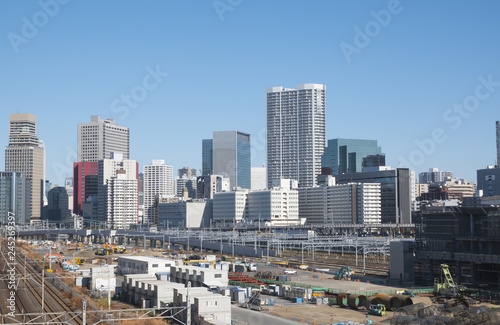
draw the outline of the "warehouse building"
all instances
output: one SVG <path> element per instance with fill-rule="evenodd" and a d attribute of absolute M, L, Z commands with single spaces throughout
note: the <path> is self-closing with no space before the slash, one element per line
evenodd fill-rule
<path fill-rule="evenodd" d="M 163 258 L 157 257 L 135 256 L 120 256 L 118 259 L 118 266 L 117 273 L 118 275 L 135 274 L 153 274 L 157 273 L 170 272 L 171 266 L 182 265 L 182 262 L 179 260 L 171 260 Z"/>

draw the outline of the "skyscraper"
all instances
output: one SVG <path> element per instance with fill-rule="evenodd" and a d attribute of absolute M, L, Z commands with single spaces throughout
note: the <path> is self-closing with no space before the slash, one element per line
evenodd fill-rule
<path fill-rule="evenodd" d="M 83 216 L 83 210 L 84 202 L 91 196 L 97 196 L 98 192 L 98 162 L 78 162 L 73 164 L 73 196 L 74 194 L 73 203 L 73 213 Z"/>
<path fill-rule="evenodd" d="M 213 140 L 211 139 L 203 139 L 202 142 L 202 176 L 207 176 L 213 174 L 212 170 L 213 156 Z"/>
<path fill-rule="evenodd" d="M 71 211 L 68 204 L 69 200 L 68 193 L 65 187 L 53 187 L 48 194 L 47 219 L 51 222 L 61 223 L 62 222 L 68 222 L 71 216 Z"/>
<path fill-rule="evenodd" d="M 181 178 L 184 176 L 182 175 L 186 175 L 187 178 L 196 178 L 197 176 L 197 169 L 189 167 L 184 167 L 180 169 L 178 169 L 178 177 Z"/>
<path fill-rule="evenodd" d="M 36 116 L 31 114 L 22 113 L 18 114 L 10 114 L 9 142 L 5 150 L 5 170 L 25 173 L 26 178 L 31 179 L 31 220 L 40 220 L 44 193 L 45 164 L 43 143 L 36 134 Z M 26 222 L 30 221 L 27 215 Z"/>
<path fill-rule="evenodd" d="M 124 159 L 129 159 L 129 128 L 116 125 L 114 119 L 102 119 L 98 116 L 91 116 L 91 123 L 86 123 L 78 124 L 78 145 L 77 156 L 78 162 L 96 162 L 103 159 L 111 159 L 111 152 L 121 152 Z"/>
<path fill-rule="evenodd" d="M 110 159 L 103 159 L 98 162 L 98 214 L 99 222 L 103 222 L 108 227 L 112 229 L 128 229 L 130 225 L 138 223 L 138 163 L 134 160 L 123 159 L 122 153 L 112 153 Z"/>
<path fill-rule="evenodd" d="M 377 140 L 348 139 L 338 138 L 328 140 L 328 145 L 325 149 L 322 159 L 322 167 L 331 168 L 333 175 L 362 172 L 362 165 L 364 158 L 366 163 L 368 156 L 381 155 L 381 149 L 377 144 Z"/>
<path fill-rule="evenodd" d="M 23 224 L 28 221 L 31 214 L 31 180 L 26 178 L 24 173 L 18 172 L 0 172 L 0 224 L 7 224 L 9 221 L 9 215 L 14 216 L 15 224 Z"/>
<path fill-rule="evenodd" d="M 500 121 L 496 121 L 496 136 L 497 154 L 497 163 L 496 161 L 497 166 L 500 166 Z"/>
<path fill-rule="evenodd" d="M 169 165 L 165 165 L 165 160 L 153 160 L 151 165 L 145 165 L 143 173 L 144 181 L 143 179 L 144 203 L 144 223 L 150 224 L 154 224 L 155 216 L 155 196 L 160 195 L 174 195 L 173 167 Z"/>
<path fill-rule="evenodd" d="M 321 157 L 324 151 L 326 141 L 325 124 L 326 105 L 325 101 L 326 93 L 326 86 L 322 84 L 303 84 L 294 89 L 289 89 L 281 87 L 266 88 L 267 161 L 267 179 L 268 187 L 272 186 L 273 179 L 294 179 L 298 181 L 300 187 L 310 187 L 316 185 L 316 178 L 321 172 Z"/>
<path fill-rule="evenodd" d="M 230 182 L 230 188 L 237 187 L 247 189 L 251 189 L 251 161 L 250 138 L 250 134 L 245 133 L 238 131 L 218 131 L 213 133 L 212 170 L 213 174 L 221 175 L 225 178 L 229 178 Z"/>

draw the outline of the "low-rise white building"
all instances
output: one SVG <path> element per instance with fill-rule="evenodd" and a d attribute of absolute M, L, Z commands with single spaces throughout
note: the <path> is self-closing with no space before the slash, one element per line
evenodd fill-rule
<path fill-rule="evenodd" d="M 170 272 L 170 267 L 178 265 L 182 265 L 182 261 L 171 260 L 164 258 L 158 257 L 136 256 L 119 256 L 118 259 L 118 265 L 117 274 L 121 275 L 132 274 L 152 274 L 166 272 Z"/>
<path fill-rule="evenodd" d="M 114 292 L 116 288 L 115 266 L 111 265 L 103 267 L 90 267 L 90 290 L 93 292 L 106 292 L 109 290 L 112 292 Z"/>
<path fill-rule="evenodd" d="M 231 302 L 230 297 L 213 293 L 204 288 L 189 288 L 189 302 L 188 299 L 188 288 L 184 288 L 180 289 L 174 289 L 174 307 L 186 307 L 191 308 L 191 324 L 203 324 L 202 320 L 207 320 L 209 319 L 217 321 L 218 324 L 231 324 Z M 185 323 L 187 316 L 187 311 L 184 310 L 178 314 L 180 320 Z"/>
<path fill-rule="evenodd" d="M 269 226 L 283 226 L 300 225 L 298 191 L 285 188 L 271 188 L 273 189 L 258 191 L 253 191 L 248 194 L 248 215 L 247 220 L 252 223 L 259 223 Z"/>
<path fill-rule="evenodd" d="M 228 192 L 214 193 L 213 198 L 213 220 L 215 224 L 236 224 L 244 221 L 247 217 L 247 206 L 248 190 L 237 189 L 239 190 Z"/>
<path fill-rule="evenodd" d="M 190 281 L 193 287 L 197 287 L 228 286 L 228 271 L 220 269 L 203 268 L 194 266 L 176 266 L 171 268 L 170 277 L 171 281 L 186 284 Z"/>
<path fill-rule="evenodd" d="M 285 187 L 275 187 L 267 190 L 251 191 L 239 189 L 229 192 L 215 193 L 213 207 L 213 220 L 215 225 L 234 225 L 242 222 L 256 224 L 260 223 L 266 226 L 283 226 L 300 225 L 298 193 L 296 189 L 290 189 L 290 180 L 281 180 Z"/>
<path fill-rule="evenodd" d="M 171 203 L 157 203 L 157 216 L 159 225 L 165 225 L 169 227 L 192 228 L 196 228 L 209 227 L 212 218 L 213 206 L 213 200 L 201 199 L 198 200 Z"/>

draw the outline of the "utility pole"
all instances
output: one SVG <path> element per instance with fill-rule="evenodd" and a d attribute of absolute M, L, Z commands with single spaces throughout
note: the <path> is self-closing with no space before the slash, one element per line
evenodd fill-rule
<path fill-rule="evenodd" d="M 83 300 L 82 313 L 82 323 L 85 325 L 86 325 L 86 307 L 87 301 L 85 300 Z"/>
<path fill-rule="evenodd" d="M 45 269 L 43 269 L 42 272 L 42 297 L 41 308 L 41 312 L 44 313 L 44 277 Z"/>
<path fill-rule="evenodd" d="M 26 285 L 27 269 L 27 259 L 25 254 L 24 256 L 25 260 L 24 263 L 25 261 L 24 266 L 25 264 L 24 273 L 24 291 L 26 291 Z"/>
<path fill-rule="evenodd" d="M 108 274 L 108 310 L 112 309 L 111 308 L 111 289 L 110 272 L 110 268 L 108 265 L 107 269 L 108 268 L 107 272 Z"/>
<path fill-rule="evenodd" d="M 191 309 L 190 296 L 189 292 L 191 287 L 191 281 L 188 281 L 187 285 L 186 304 L 186 309 L 187 307 L 186 314 L 186 325 L 191 325 Z"/>

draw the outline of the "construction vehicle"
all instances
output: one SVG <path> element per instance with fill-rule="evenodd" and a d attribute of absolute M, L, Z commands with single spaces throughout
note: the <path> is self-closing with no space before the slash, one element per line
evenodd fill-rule
<path fill-rule="evenodd" d="M 340 268 L 340 270 L 334 273 L 334 277 L 339 280 L 351 280 L 351 276 L 353 273 L 351 271 L 349 266 L 344 266 Z"/>
<path fill-rule="evenodd" d="M 441 264 L 440 277 L 434 279 L 434 294 L 436 295 L 443 296 L 451 298 L 456 298 L 462 296 L 465 290 L 465 286 L 455 284 L 452 276 L 449 270 L 449 266 L 446 264 Z"/>
<path fill-rule="evenodd" d="M 44 257 L 43 260 L 43 261 L 54 260 L 59 262 L 65 259 L 64 258 L 62 255 L 58 254 L 50 254 L 47 252 Z"/>
<path fill-rule="evenodd" d="M 376 304 L 378 305 L 370 305 L 370 308 L 368 312 L 368 315 L 383 316 L 385 316 L 386 312 L 386 308 L 385 305 L 381 304 Z"/>
<path fill-rule="evenodd" d="M 85 261 L 83 258 L 77 257 L 75 259 L 75 264 L 78 265 L 84 265 Z"/>
<path fill-rule="evenodd" d="M 254 263 L 249 263 L 247 267 L 247 271 L 252 272 L 256 272 L 257 270 L 257 265 Z"/>
<path fill-rule="evenodd" d="M 115 253 L 122 254 L 126 253 L 127 251 L 126 247 L 121 245 L 117 246 L 116 245 Z"/>
<path fill-rule="evenodd" d="M 213 267 L 211 268 L 215 268 L 215 261 L 199 260 L 184 260 L 183 263 L 185 265 L 192 265 L 197 266 L 207 264 L 209 264 Z"/>
<path fill-rule="evenodd" d="M 110 249 L 103 248 L 99 248 L 95 250 L 95 255 L 105 256 L 106 255 L 110 255 L 112 254 L 112 250 Z"/>

